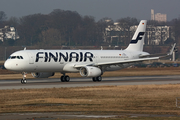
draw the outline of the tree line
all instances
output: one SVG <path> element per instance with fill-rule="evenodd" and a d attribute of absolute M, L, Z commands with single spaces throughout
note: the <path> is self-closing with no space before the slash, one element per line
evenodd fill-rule
<path fill-rule="evenodd" d="M 2 28 L 6 25 L 12 26 L 16 28 L 18 33 L 18 35 L 21 37 L 17 40 L 5 40 L 4 42 L 0 42 L 0 45 L 7 46 L 9 45 L 14 46 L 59 46 L 63 45 L 68 46 L 98 46 L 103 44 L 104 40 L 104 35 L 105 29 L 108 25 L 112 25 L 114 21 L 110 18 L 103 18 L 99 21 L 95 21 L 95 18 L 92 16 L 82 16 L 78 13 L 74 11 L 67 11 L 59 9 L 55 9 L 51 13 L 47 14 L 34 14 L 21 17 L 20 18 L 14 17 L 7 19 L 6 14 L 2 11 L 0 11 L 0 28 Z M 171 25 L 173 26 L 173 30 L 175 34 L 175 39 L 177 43 L 179 43 L 180 37 L 180 18 L 176 18 L 171 21 L 165 23 L 161 23 L 153 21 L 148 21 L 148 24 L 157 25 Z M 119 25 L 124 29 L 128 29 L 129 31 L 131 25 L 138 25 L 139 21 L 135 18 L 132 18 L 128 17 L 126 18 L 122 18 L 116 21 L 120 23 Z M 106 19 L 111 20 L 111 22 L 107 22 Z M 123 41 L 127 41 L 126 39 L 131 39 L 127 37 L 127 38 Z M 126 36 L 130 36 L 128 32 Z"/>

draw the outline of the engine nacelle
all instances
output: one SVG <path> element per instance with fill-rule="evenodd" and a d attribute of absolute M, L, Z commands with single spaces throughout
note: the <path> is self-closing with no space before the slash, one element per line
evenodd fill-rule
<path fill-rule="evenodd" d="M 101 75 L 102 73 L 101 69 L 97 68 L 98 67 L 85 66 L 86 67 L 82 67 L 80 70 L 80 75 L 84 77 L 96 77 Z"/>
<path fill-rule="evenodd" d="M 54 76 L 55 73 L 53 72 L 39 72 L 41 73 L 37 72 L 35 73 L 31 73 L 33 77 L 38 78 L 47 78 L 53 76 Z"/>

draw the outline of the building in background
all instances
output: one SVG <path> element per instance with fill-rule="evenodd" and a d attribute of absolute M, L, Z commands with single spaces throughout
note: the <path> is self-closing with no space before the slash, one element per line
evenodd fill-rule
<path fill-rule="evenodd" d="M 119 42 L 120 37 L 120 33 L 123 31 L 121 27 L 118 25 L 120 23 L 116 22 L 112 25 L 110 25 L 106 28 L 105 29 L 105 34 L 104 32 L 105 37 L 104 38 L 104 42 L 109 43 Z"/>
<path fill-rule="evenodd" d="M 133 35 L 136 30 L 138 26 L 136 25 L 134 26 L 130 26 L 130 28 L 123 28 L 119 26 L 119 23 L 114 23 L 114 25 L 112 25 L 108 26 L 105 30 L 104 37 L 104 42 L 105 42 L 112 45 L 117 45 L 117 46 L 121 44 L 122 45 L 128 45 L 133 36 Z M 157 26 L 147 25 L 146 30 L 145 45 L 162 45 L 166 43 L 168 39 L 175 40 L 174 34 L 171 29 L 172 29 L 172 26 Z"/>
<path fill-rule="evenodd" d="M 154 10 L 152 8 L 151 11 L 151 20 L 155 20 Z"/>
<path fill-rule="evenodd" d="M 151 20 L 154 20 L 160 22 L 167 22 L 167 14 L 157 13 L 155 14 L 153 9 L 151 9 Z"/>
<path fill-rule="evenodd" d="M 0 28 L 0 39 L 2 42 L 7 39 L 13 39 L 14 40 L 19 39 L 19 36 L 16 29 L 13 27 L 5 26 L 4 28 Z"/>
<path fill-rule="evenodd" d="M 172 36 L 174 36 L 172 31 L 171 30 L 172 27 L 170 26 L 153 26 L 149 25 L 148 27 L 147 25 L 146 32 L 145 44 L 148 45 L 161 45 L 165 44 L 165 42 L 169 39 L 176 39 Z"/>

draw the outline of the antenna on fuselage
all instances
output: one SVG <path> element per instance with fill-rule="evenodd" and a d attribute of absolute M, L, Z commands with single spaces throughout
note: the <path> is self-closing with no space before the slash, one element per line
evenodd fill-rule
<path fill-rule="evenodd" d="M 25 46 L 21 46 L 25 48 L 23 49 L 26 50 L 26 47 Z"/>
<path fill-rule="evenodd" d="M 103 47 L 101 45 L 101 50 L 103 50 Z"/>

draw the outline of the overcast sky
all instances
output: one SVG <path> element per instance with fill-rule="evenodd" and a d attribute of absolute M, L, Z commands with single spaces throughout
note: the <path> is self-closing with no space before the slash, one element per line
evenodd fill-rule
<path fill-rule="evenodd" d="M 4 11 L 6 14 L 8 18 L 12 16 L 16 17 L 20 17 L 32 14 L 40 13 L 44 14 L 48 14 L 54 10 L 54 9 L 58 9 L 76 11 L 81 15 L 89 15 L 95 17 L 96 22 L 102 18 L 107 17 L 111 18 L 115 21 L 118 19 L 126 17 L 134 17 L 140 20 L 141 19 L 145 19 L 150 20 L 150 10 L 153 9 L 155 10 L 155 13 L 160 13 L 167 14 L 167 17 L 169 21 L 175 18 L 179 18 L 180 16 L 180 0 L 0 0 L 0 11 Z"/>

